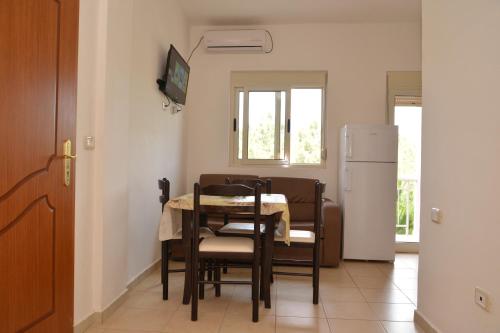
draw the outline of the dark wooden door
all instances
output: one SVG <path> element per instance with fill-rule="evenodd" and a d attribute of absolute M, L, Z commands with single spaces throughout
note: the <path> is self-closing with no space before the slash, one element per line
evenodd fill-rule
<path fill-rule="evenodd" d="M 63 158 L 63 141 L 70 140 L 75 144 L 76 87 L 78 23 L 78 0 L 0 0 L 0 332 L 41 332 L 60 333 L 72 331 L 73 321 L 74 220 L 74 160 Z M 69 166 L 70 185 L 65 184 L 65 163 Z"/>

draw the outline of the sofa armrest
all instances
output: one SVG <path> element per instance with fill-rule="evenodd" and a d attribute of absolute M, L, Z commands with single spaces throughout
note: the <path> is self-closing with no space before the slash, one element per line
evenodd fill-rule
<path fill-rule="evenodd" d="M 340 207 L 329 199 L 325 198 L 322 204 L 322 244 L 323 242 L 322 251 L 322 259 L 321 261 L 323 266 L 338 266 L 340 261 L 341 251 L 341 239 L 342 227 Z"/>

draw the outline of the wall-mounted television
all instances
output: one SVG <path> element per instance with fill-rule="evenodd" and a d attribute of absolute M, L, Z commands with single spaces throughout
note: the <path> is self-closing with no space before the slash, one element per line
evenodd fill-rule
<path fill-rule="evenodd" d="M 169 98 L 176 103 L 183 105 L 185 104 L 190 70 L 190 67 L 173 45 L 170 45 L 170 49 L 168 54 L 166 70 L 162 78 L 157 80 L 160 90 Z"/>

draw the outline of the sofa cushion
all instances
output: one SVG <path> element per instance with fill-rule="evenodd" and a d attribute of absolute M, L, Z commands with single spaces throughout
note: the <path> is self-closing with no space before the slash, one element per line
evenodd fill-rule
<path fill-rule="evenodd" d="M 315 185 L 317 181 L 316 179 L 301 178 L 283 177 L 261 177 L 262 180 L 270 179 L 271 181 L 272 193 L 284 194 L 286 196 L 289 203 L 314 203 L 315 199 Z"/>
<path fill-rule="evenodd" d="M 262 180 L 271 179 L 271 185 L 272 193 L 284 194 L 288 201 L 292 227 L 295 221 L 314 221 L 315 185 L 317 181 L 316 179 L 284 177 L 261 177 Z"/>

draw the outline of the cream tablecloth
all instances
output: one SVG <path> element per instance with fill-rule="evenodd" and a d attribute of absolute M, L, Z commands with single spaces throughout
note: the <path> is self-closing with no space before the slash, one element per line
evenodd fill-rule
<path fill-rule="evenodd" d="M 172 199 L 166 204 L 160 221 L 159 234 L 160 241 L 174 239 L 175 235 L 179 235 L 182 229 L 182 223 L 181 210 L 193 210 L 193 194 L 189 193 Z M 281 221 L 277 229 L 278 236 L 284 236 L 284 240 L 286 244 L 290 245 L 290 216 L 287 201 L 285 196 L 281 194 L 262 194 L 261 199 L 261 215 L 271 215 L 282 211 Z M 248 196 L 229 197 L 219 196 L 214 196 L 200 195 L 200 205 L 219 206 L 252 206 L 254 202 L 254 196 Z"/>

